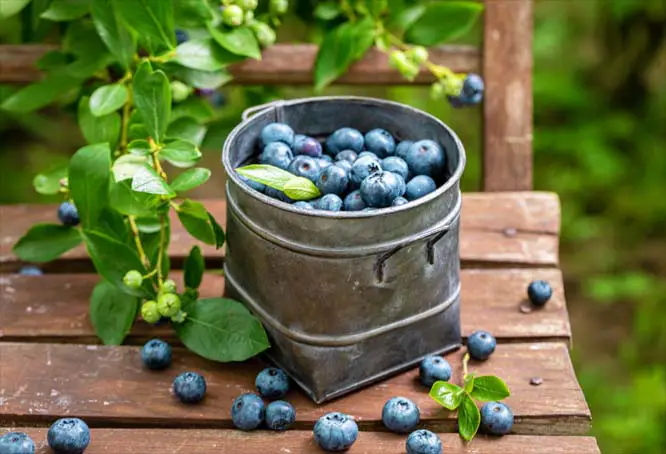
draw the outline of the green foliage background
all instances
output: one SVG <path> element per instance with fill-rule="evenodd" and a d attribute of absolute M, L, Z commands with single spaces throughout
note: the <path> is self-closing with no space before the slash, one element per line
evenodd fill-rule
<path fill-rule="evenodd" d="M 610 0 L 558 1 L 542 0 L 535 4 L 535 189 L 558 192 L 563 203 L 561 257 L 574 334 L 574 362 L 593 414 L 593 434 L 598 436 L 603 453 L 666 453 L 666 278 L 666 72 L 666 4 L 661 0 Z M 32 192 L 31 178 L 46 167 L 65 164 L 72 152 L 83 143 L 71 112 L 50 108 L 38 114 L 12 115 L 0 114 L 0 203 L 48 202 L 53 200 Z M 333 87 L 327 93 L 351 93 L 390 98 L 425 109 L 445 119 L 459 132 L 471 157 L 464 181 L 465 190 L 477 190 L 480 172 L 480 109 L 451 110 L 445 102 L 429 100 L 427 88 L 403 87 L 381 88 Z M 223 178 L 219 158 L 220 144 L 245 107 L 274 98 L 312 95 L 310 88 L 225 87 L 226 105 L 217 111 L 218 121 L 205 140 L 205 164 L 218 170 L 209 184 L 191 195 L 219 197 L 223 192 Z M 313 1 L 300 0 L 280 31 L 282 40 L 318 40 L 321 33 L 307 25 Z M 13 20 L 0 23 L 0 42 L 41 41 L 40 30 L 27 37 Z M 0 102 L 14 89 L 10 86 L 0 86 Z M 466 40 L 479 36 L 477 28 Z"/>

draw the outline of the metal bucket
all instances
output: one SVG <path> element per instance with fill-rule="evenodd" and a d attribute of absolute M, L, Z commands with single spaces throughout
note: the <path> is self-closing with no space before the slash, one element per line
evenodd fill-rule
<path fill-rule="evenodd" d="M 425 356 L 458 348 L 461 344 L 459 305 L 460 283 L 459 232 L 461 201 L 459 182 L 465 163 L 464 148 L 455 133 L 435 117 L 405 105 L 376 99 L 353 97 L 322 97 L 276 102 L 254 108 L 243 114 L 243 122 L 232 131 L 224 145 L 222 161 L 229 177 L 227 185 L 227 249 L 225 261 L 226 295 L 241 301 L 261 319 L 272 341 L 267 356 L 286 372 L 318 403 L 334 398 L 413 366 Z M 328 212 L 299 210 L 251 189 L 240 180 L 234 169 L 253 161 L 257 152 L 256 143 L 262 128 L 270 122 L 287 122 L 296 132 L 316 137 L 324 137 L 340 127 L 349 126 L 364 131 L 379 127 L 387 130 L 399 139 L 433 139 L 446 150 L 447 181 L 433 193 L 406 205 L 374 211 L 348 212 Z"/>

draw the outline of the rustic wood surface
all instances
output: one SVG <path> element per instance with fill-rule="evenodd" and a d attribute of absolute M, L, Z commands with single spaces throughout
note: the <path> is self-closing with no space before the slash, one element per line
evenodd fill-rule
<path fill-rule="evenodd" d="M 464 337 L 479 329 L 491 330 L 500 342 L 547 340 L 569 341 L 571 334 L 565 302 L 561 272 L 556 269 L 491 269 L 487 270 L 467 269 L 461 273 L 462 289 L 462 327 Z M 24 276 L 16 274 L 5 274 L 0 282 L 0 340 L 9 341 L 87 343 L 98 343 L 88 317 L 89 297 L 99 278 L 93 274 L 53 274 L 42 276 Z M 521 312 L 520 307 L 526 300 L 526 290 L 528 283 L 536 279 L 546 280 L 553 286 L 554 296 L 544 308 L 527 313 Z M 171 329 L 167 327 L 155 327 L 138 321 L 127 341 L 132 344 L 141 343 L 155 336 L 175 340 Z M 223 295 L 224 279 L 221 275 L 208 273 L 200 290 L 203 297 L 213 297 Z M 173 273 L 178 281 L 182 281 L 182 273 Z"/>
<path fill-rule="evenodd" d="M 464 266 L 496 266 L 509 264 L 524 266 L 556 266 L 558 262 L 558 237 L 560 218 L 559 201 L 557 195 L 551 193 L 519 192 L 490 194 L 476 193 L 466 193 L 463 197 L 461 240 L 461 258 Z M 56 205 L 0 205 L 0 219 L 12 221 L 0 223 L 0 270 L 16 270 L 21 264 L 11 251 L 12 246 L 33 224 L 40 222 L 57 222 Z M 56 272 L 90 270 L 91 266 L 85 248 L 81 246 L 68 252 L 60 259 L 45 265 L 45 269 Z M 181 266 L 194 241 L 174 216 L 170 254 L 175 266 Z M 226 203 L 222 200 L 202 200 L 210 212 L 224 225 L 226 217 Z M 210 267 L 221 267 L 223 251 L 205 245 L 204 252 Z"/>
<path fill-rule="evenodd" d="M 312 72 L 318 48 L 315 44 L 277 44 L 263 51 L 261 61 L 250 59 L 230 67 L 234 78 L 233 83 L 249 85 L 254 84 L 292 85 L 313 84 Z M 34 66 L 45 52 L 56 49 L 53 45 L 0 45 L 0 83 L 23 83 L 39 80 L 43 74 Z M 347 73 L 336 82 L 340 84 L 383 85 L 397 85 L 410 83 L 395 70 L 389 67 L 386 54 L 373 48 L 363 59 L 352 66 Z M 458 72 L 477 72 L 480 66 L 480 54 L 475 46 L 449 45 L 431 49 L 430 54 L 431 61 L 447 66 Z M 428 71 L 422 71 L 413 83 L 422 84 L 430 84 L 435 80 Z"/>
<path fill-rule="evenodd" d="M 483 186 L 485 191 L 499 191 L 528 190 L 532 188 L 532 114 L 533 106 L 532 83 L 532 68 L 533 0 L 514 0 L 510 1 L 486 0 L 485 5 L 484 21 L 483 70 L 486 92 L 484 98 L 484 131 Z"/>
<path fill-rule="evenodd" d="M 291 454 L 316 453 L 323 452 L 316 445 L 310 431 L 269 432 L 265 431 L 248 432 L 193 429 L 189 430 L 159 429 L 98 429 L 93 432 L 92 442 L 85 454 L 96 454 L 112 452 L 131 454 L 157 453 L 162 454 L 185 454 L 189 453 L 204 454 L 235 453 L 241 445 L 243 454 L 265 454 L 270 453 Z M 547 437 L 516 435 L 506 436 L 500 439 L 478 436 L 472 443 L 466 444 L 455 434 L 440 433 L 445 454 L 495 454 L 499 452 L 529 454 L 596 454 L 600 452 L 594 438 L 558 436 Z M 404 454 L 406 437 L 401 434 L 377 433 L 362 433 L 348 454 Z M 24 427 L 10 429 L 28 433 L 33 439 L 37 447 L 36 454 L 51 454 L 45 441 L 47 429 Z M 0 428 L 0 435 L 9 430 Z"/>

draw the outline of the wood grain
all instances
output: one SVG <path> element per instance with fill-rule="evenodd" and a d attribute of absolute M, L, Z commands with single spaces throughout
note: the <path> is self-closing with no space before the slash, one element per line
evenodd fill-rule
<path fill-rule="evenodd" d="M 558 237 L 560 220 L 559 199 L 554 193 L 519 192 L 490 194 L 476 193 L 464 194 L 463 199 L 461 242 L 461 258 L 464 266 L 491 266 L 506 265 L 533 266 L 556 266 L 558 262 Z M 34 224 L 40 222 L 58 222 L 56 216 L 57 207 L 53 205 L 0 205 L 0 219 L 13 221 L 0 223 L 0 270 L 17 270 L 21 264 L 11 251 L 12 245 Z M 170 252 L 174 266 L 179 267 L 195 242 L 171 212 L 173 224 Z M 54 272 L 92 270 L 84 247 L 82 246 L 67 253 L 55 262 L 45 265 L 45 269 Z M 226 205 L 224 200 L 203 200 L 206 206 L 223 226 L 226 219 Z M 216 250 L 209 246 L 203 246 L 209 267 L 221 268 L 223 250 Z"/>
<path fill-rule="evenodd" d="M 273 85 L 300 85 L 313 83 L 312 72 L 318 48 L 312 44 L 277 44 L 263 51 L 261 61 L 249 59 L 230 68 L 234 78 L 234 83 L 248 85 L 252 84 Z M 34 65 L 45 52 L 56 48 L 48 45 L 1 45 L 0 50 L 0 83 L 21 83 L 39 80 L 43 75 Z M 340 84 L 371 85 L 387 85 L 408 84 L 409 82 L 389 66 L 386 54 L 373 48 L 363 59 L 352 66 L 347 73 L 336 82 Z M 450 45 L 431 49 L 430 56 L 433 62 L 447 66 L 458 72 L 476 72 L 480 66 L 480 57 L 478 49 L 472 46 Z M 430 84 L 435 80 L 428 71 L 422 71 L 413 83 Z"/>
<path fill-rule="evenodd" d="M 483 182 L 484 191 L 499 191 L 528 190 L 532 188 L 532 133 L 533 111 L 532 76 L 533 59 L 532 50 L 533 18 L 533 0 L 486 0 L 484 17 L 483 70 L 485 84 Z"/>
<path fill-rule="evenodd" d="M 286 432 L 271 432 L 267 431 L 243 432 L 235 430 L 214 430 L 116 429 L 94 429 L 92 433 L 92 442 L 85 454 L 98 454 L 112 452 L 118 452 L 124 454 L 143 454 L 147 453 L 164 454 L 192 453 L 203 454 L 235 453 L 241 451 L 245 454 L 261 454 L 272 453 L 299 454 L 317 452 L 323 452 L 316 446 L 311 431 L 293 430 Z M 499 452 L 529 454 L 600 454 L 594 437 L 583 437 L 555 436 L 551 437 L 511 435 L 500 438 L 477 436 L 472 443 L 465 443 L 455 434 L 439 433 L 446 454 L 494 454 Z M 369 454 L 373 453 L 392 454 L 404 454 L 406 436 L 388 433 L 362 433 L 352 447 L 347 452 L 351 454 Z M 47 429 L 24 427 L 10 430 L 25 432 L 33 438 L 37 447 L 36 454 L 52 454 L 45 441 Z M 0 428 L 0 435 L 9 430 Z"/>
<path fill-rule="evenodd" d="M 174 349 L 174 362 L 169 370 L 157 373 L 148 372 L 142 368 L 138 347 L 106 347 L 89 345 L 0 343 L 1 370 L 0 375 L 0 420 L 17 424 L 43 423 L 61 415 L 82 417 L 94 426 L 110 426 L 127 425 L 147 427 L 230 427 L 230 404 L 239 394 L 253 390 L 254 378 L 262 366 L 256 361 L 240 364 L 221 364 L 208 361 L 180 349 Z M 566 346 L 560 343 L 501 344 L 489 361 L 469 365 L 478 375 L 495 374 L 504 378 L 513 393 L 507 400 L 515 415 L 514 432 L 518 434 L 552 434 L 583 435 L 590 427 L 590 413 L 575 377 Z M 310 428 L 320 416 L 330 411 L 341 411 L 353 415 L 363 429 L 381 430 L 381 408 L 388 398 L 398 395 L 412 399 L 420 408 L 423 427 L 452 432 L 455 428 L 454 417 L 429 398 L 425 389 L 417 380 L 417 370 L 412 370 L 335 401 L 318 406 L 297 390 L 292 390 L 286 397 L 297 409 L 296 428 Z M 201 405 L 187 406 L 176 402 L 170 395 L 170 383 L 176 375 L 187 370 L 200 371 L 207 379 L 209 393 Z M 456 378 L 461 375 L 462 350 L 448 355 Z M 542 377 L 543 384 L 537 387 L 530 385 L 531 377 Z"/>
<path fill-rule="evenodd" d="M 483 329 L 493 332 L 500 342 L 547 340 L 570 341 L 571 333 L 565 301 L 561 272 L 555 269 L 492 269 L 488 270 L 466 269 L 461 272 L 462 290 L 462 302 L 461 311 L 463 335 L 467 336 L 476 330 Z M 0 339 L 4 341 L 98 343 L 88 317 L 89 297 L 99 278 L 91 274 L 54 274 L 36 277 L 7 274 L 0 279 Z M 536 279 L 549 281 L 555 291 L 553 297 L 544 308 L 528 313 L 520 312 L 519 307 L 526 299 L 526 289 L 529 282 Z M 173 339 L 173 334 L 169 327 L 155 327 L 138 321 L 126 342 L 132 344 L 142 343 L 150 338 L 158 336 Z M 215 297 L 223 294 L 224 280 L 220 274 L 207 274 L 201 289 L 202 297 Z M 177 280 L 182 282 L 182 273 L 173 273 Z"/>

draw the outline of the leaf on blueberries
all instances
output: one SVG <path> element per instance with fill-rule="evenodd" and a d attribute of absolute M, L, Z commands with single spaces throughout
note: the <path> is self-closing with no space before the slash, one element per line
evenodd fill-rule
<path fill-rule="evenodd" d="M 443 381 L 436 381 L 433 385 L 429 393 L 429 396 L 438 403 L 447 409 L 452 411 L 459 407 L 464 393 L 463 389 L 457 385 Z"/>
<path fill-rule="evenodd" d="M 67 166 L 61 166 L 36 175 L 33 181 L 33 185 L 36 191 L 41 194 L 48 195 L 57 194 L 60 190 L 61 187 L 60 182 L 62 179 L 67 177 Z"/>
<path fill-rule="evenodd" d="M 460 37 L 469 31 L 476 21 L 483 9 L 483 4 L 470 1 L 449 1 L 445 2 L 433 2 L 425 5 L 425 11 L 412 24 L 407 30 L 405 37 L 407 42 L 425 46 L 432 46 Z"/>
<path fill-rule="evenodd" d="M 110 169 L 111 165 L 111 155 L 108 143 L 100 143 L 86 146 L 78 150 L 70 159 L 69 170 L 69 185 L 70 193 L 78 212 L 83 227 L 89 229 L 98 225 L 102 211 L 107 206 L 111 175 Z"/>
<path fill-rule="evenodd" d="M 133 81 L 133 87 L 134 101 L 135 105 L 149 136 L 157 143 L 161 143 L 164 138 L 170 118 L 171 112 L 171 91 L 167 77 L 161 70 L 153 71 L 149 62 L 145 61 L 140 65 L 135 74 Z"/>
<path fill-rule="evenodd" d="M 480 425 L 480 411 L 471 397 L 467 393 L 463 393 L 462 401 L 458 409 L 458 423 L 460 435 L 467 441 L 471 440 L 477 432 Z"/>
<path fill-rule="evenodd" d="M 210 178 L 211 172 L 208 168 L 193 168 L 184 172 L 174 179 L 170 186 L 177 192 L 184 192 L 195 188 L 205 183 Z"/>
<path fill-rule="evenodd" d="M 293 177 L 284 184 L 283 192 L 290 198 L 294 200 L 310 200 L 319 197 L 321 194 L 319 190 L 310 179 L 302 177 Z"/>
<path fill-rule="evenodd" d="M 52 224 L 36 224 L 22 237 L 18 241 L 14 246 L 12 250 L 20 259 L 29 262 L 47 262 L 55 259 L 64 253 L 80 244 L 82 240 L 79 230 L 68 226 Z"/>
<path fill-rule="evenodd" d="M 106 345 L 121 345 L 125 337 L 130 331 L 138 312 L 139 304 L 139 299 L 120 290 L 112 284 L 102 279 L 93 290 L 90 301 L 90 318 L 96 334 L 102 341 Z"/>
<path fill-rule="evenodd" d="M 479 376 L 474 381 L 473 389 L 469 392 L 472 397 L 480 401 L 499 401 L 510 396 L 510 391 L 505 382 L 497 376 Z"/>
<path fill-rule="evenodd" d="M 126 87 L 121 84 L 112 84 L 99 87 L 93 92 L 90 98 L 90 110 L 94 116 L 99 117 L 112 113 L 124 106 L 128 99 L 128 92 Z"/>
<path fill-rule="evenodd" d="M 198 289 L 202 281 L 204 270 L 205 272 L 205 262 L 199 246 L 193 246 L 184 264 L 184 280 L 186 288 L 194 289 Z"/>
<path fill-rule="evenodd" d="M 253 164 L 235 169 L 237 173 L 251 180 L 261 183 L 278 190 L 282 191 L 286 183 L 294 178 L 294 174 L 274 166 L 258 164 Z"/>

